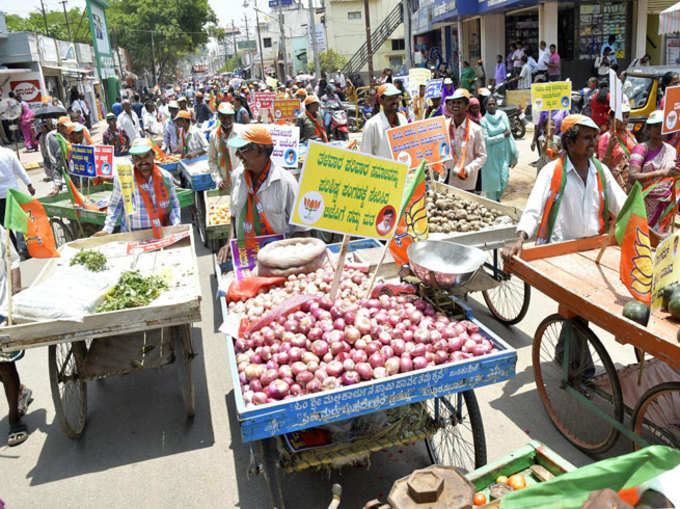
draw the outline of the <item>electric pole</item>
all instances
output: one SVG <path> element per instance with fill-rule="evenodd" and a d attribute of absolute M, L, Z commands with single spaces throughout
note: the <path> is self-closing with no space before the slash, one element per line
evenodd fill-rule
<path fill-rule="evenodd" d="M 405 38 L 405 65 L 408 70 L 412 67 L 412 53 L 411 48 L 412 44 L 411 33 L 411 23 L 410 0 L 403 0 L 402 5 L 403 20 L 404 26 Z"/>
<path fill-rule="evenodd" d="M 284 68 L 283 76 L 281 82 L 285 83 L 288 70 L 288 58 L 286 49 L 285 34 L 285 27 L 284 29 L 285 22 L 283 10 L 282 6 L 280 6 L 279 11 L 279 28 L 281 36 L 280 42 L 280 46 L 283 52 Z"/>
<path fill-rule="evenodd" d="M 68 18 L 66 7 L 67 0 L 63 0 L 59 3 L 61 3 L 63 7 L 68 36 L 70 41 L 73 42 L 72 36 L 71 33 L 70 24 Z"/>
<path fill-rule="evenodd" d="M 366 37 L 367 60 L 368 66 L 368 71 L 369 77 L 368 81 L 369 87 L 372 83 L 374 74 L 373 63 L 373 55 L 371 39 L 370 13 L 369 6 L 369 0 L 364 0 L 364 13 L 365 17 Z"/>
<path fill-rule="evenodd" d="M 314 12 L 312 0 L 308 0 L 309 16 L 309 26 L 310 42 L 312 50 L 315 68 L 315 75 L 317 79 L 321 79 L 321 74 L 319 57 L 318 52 L 316 40 L 316 34 Z"/>
<path fill-rule="evenodd" d="M 154 31 L 150 30 L 151 37 L 152 63 L 152 73 L 154 88 L 157 84 L 156 72 L 155 53 Z"/>
<path fill-rule="evenodd" d="M 245 13 L 244 14 L 244 19 L 246 27 L 246 51 L 249 56 L 248 60 L 250 61 L 248 63 L 252 70 L 253 63 L 252 58 L 250 54 L 249 35 L 249 30 L 247 17 Z M 250 72 L 251 78 L 254 74 L 251 70 Z"/>
<path fill-rule="evenodd" d="M 257 8 L 257 4 L 255 4 L 256 23 L 259 47 L 261 73 L 261 77 L 264 81 L 265 77 L 264 66 L 263 55 L 262 42 L 260 32 L 259 16 Z"/>
<path fill-rule="evenodd" d="M 46 14 L 45 8 L 43 0 L 40 0 L 41 4 L 41 8 L 44 22 L 45 26 L 45 30 L 46 36 L 50 36 Z"/>
<path fill-rule="evenodd" d="M 235 28 L 234 19 L 232 19 L 232 35 L 233 39 L 234 57 L 234 65 L 232 71 L 236 70 L 238 64 L 237 53 L 236 31 Z"/>

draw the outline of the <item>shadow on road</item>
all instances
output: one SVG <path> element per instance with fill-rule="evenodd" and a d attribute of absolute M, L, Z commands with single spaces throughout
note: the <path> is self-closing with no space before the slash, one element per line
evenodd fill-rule
<path fill-rule="evenodd" d="M 41 430 L 46 436 L 37 464 L 27 475 L 33 485 L 38 485 L 184 452 L 213 446 L 214 441 L 203 356 L 202 334 L 199 328 L 192 328 L 193 346 L 197 355 L 192 362 L 196 399 L 196 417 L 188 420 L 180 393 L 174 364 L 157 369 L 137 371 L 128 376 L 114 377 L 88 383 L 88 422 L 84 433 L 79 440 L 70 440 L 62 431 L 56 419 L 50 423 L 45 422 L 45 410 L 37 410 L 28 414 L 25 418 L 30 430 Z"/>

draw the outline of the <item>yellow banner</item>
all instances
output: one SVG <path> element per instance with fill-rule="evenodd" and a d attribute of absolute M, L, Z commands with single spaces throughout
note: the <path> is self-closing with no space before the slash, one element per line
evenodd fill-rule
<path fill-rule="evenodd" d="M 396 226 L 408 170 L 406 165 L 398 162 L 329 146 L 311 141 L 300 179 L 296 203 L 290 219 L 291 224 L 328 231 L 386 240 L 390 238 Z"/>
<path fill-rule="evenodd" d="M 524 109 L 531 101 L 531 90 L 525 89 L 518 90 L 506 90 L 506 104 L 510 106 L 520 106 Z"/>
<path fill-rule="evenodd" d="M 278 83 L 277 79 L 268 76 L 265 77 L 266 85 L 276 89 Z"/>
<path fill-rule="evenodd" d="M 411 68 L 408 75 L 409 77 L 409 86 L 416 88 L 420 85 L 426 85 L 431 78 L 431 70 L 424 68 Z"/>
<path fill-rule="evenodd" d="M 118 164 L 116 167 L 118 178 L 120 184 L 123 197 L 123 201 L 126 215 L 130 215 L 134 213 L 135 209 L 132 197 L 134 186 L 133 169 L 130 164 Z"/>
<path fill-rule="evenodd" d="M 571 81 L 561 81 L 559 82 L 533 83 L 531 89 L 532 113 L 541 111 L 567 109 L 568 111 L 571 107 Z"/>
<path fill-rule="evenodd" d="M 665 287 L 674 283 L 680 282 L 680 257 L 679 255 L 680 233 L 675 233 L 657 246 L 654 260 L 651 311 L 654 311 L 662 307 L 662 292 Z"/>

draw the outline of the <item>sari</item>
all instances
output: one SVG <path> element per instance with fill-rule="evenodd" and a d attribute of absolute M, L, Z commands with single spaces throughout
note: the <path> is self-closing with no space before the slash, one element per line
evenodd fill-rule
<path fill-rule="evenodd" d="M 505 131 L 510 129 L 509 119 L 504 112 L 497 110 L 493 116 L 488 111 L 481 120 L 481 124 L 484 134 L 487 156 L 486 162 L 482 168 L 482 190 L 489 199 L 499 201 L 508 184 L 509 176 L 509 166 L 516 163 L 518 158 L 518 150 L 512 135 L 505 137 Z"/>

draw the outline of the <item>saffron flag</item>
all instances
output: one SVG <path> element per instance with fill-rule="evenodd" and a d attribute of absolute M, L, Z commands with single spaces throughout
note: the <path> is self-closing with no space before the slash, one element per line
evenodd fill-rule
<path fill-rule="evenodd" d="M 426 205 L 427 187 L 425 180 L 425 160 L 423 160 L 416 170 L 411 180 L 408 184 L 401 208 L 398 225 L 390 242 L 389 248 L 393 258 L 398 265 L 408 265 L 407 247 L 413 242 L 426 239 L 428 235 L 428 218 Z"/>
<path fill-rule="evenodd" d="M 41 203 L 32 197 L 13 189 L 8 189 L 6 200 L 5 219 L 4 224 L 5 228 L 24 233 L 29 255 L 34 258 L 44 258 L 59 257 L 49 219 Z"/>
<path fill-rule="evenodd" d="M 643 195 L 640 184 L 636 181 L 626 201 L 617 217 L 615 229 L 615 238 L 621 248 L 620 269 L 620 280 L 628 289 L 633 297 L 649 306 L 651 302 L 651 297 L 653 266 L 649 232 Z"/>
<path fill-rule="evenodd" d="M 100 209 L 95 205 L 90 204 L 86 203 L 85 199 L 72 181 L 68 173 L 62 167 L 62 174 L 68 188 L 72 203 L 82 208 L 89 210 L 99 211 Z"/>

